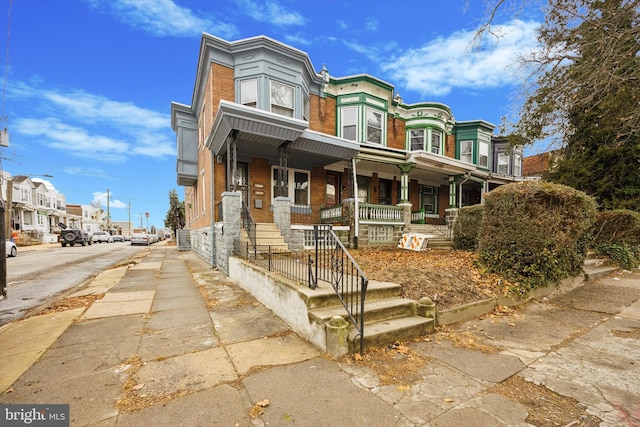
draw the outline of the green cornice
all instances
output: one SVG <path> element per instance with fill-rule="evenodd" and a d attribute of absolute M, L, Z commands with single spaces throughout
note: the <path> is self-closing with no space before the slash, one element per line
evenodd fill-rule
<path fill-rule="evenodd" d="M 389 91 L 393 93 L 394 89 L 394 86 L 388 83 L 367 74 L 359 74 L 361 75 L 349 76 L 341 78 L 330 77 L 330 84 L 334 85 L 347 84 L 359 82 L 367 82 Z"/>
<path fill-rule="evenodd" d="M 408 111 L 413 109 L 426 108 L 436 108 L 441 109 L 445 111 L 450 115 L 452 115 L 452 113 L 450 107 L 444 104 L 438 103 L 428 102 L 424 102 L 426 103 L 405 104 L 401 104 L 401 107 Z"/>

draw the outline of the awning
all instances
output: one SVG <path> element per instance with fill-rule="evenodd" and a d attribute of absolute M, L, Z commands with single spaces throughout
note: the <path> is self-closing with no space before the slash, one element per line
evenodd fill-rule
<path fill-rule="evenodd" d="M 279 154 L 277 148 L 287 142 L 289 166 L 304 167 L 322 166 L 344 160 L 349 160 L 355 157 L 359 151 L 359 145 L 347 140 L 308 129 L 308 122 L 226 101 L 221 101 L 209 138 L 205 145 L 217 156 L 225 155 L 227 147 L 226 142 L 230 134 L 235 140 L 239 158 L 246 157 L 258 157 L 265 158 L 273 163 L 277 162 Z"/>

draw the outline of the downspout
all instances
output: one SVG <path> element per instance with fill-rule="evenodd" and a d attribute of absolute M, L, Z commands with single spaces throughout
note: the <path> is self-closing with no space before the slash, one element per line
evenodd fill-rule
<path fill-rule="evenodd" d="M 210 232 L 212 241 L 211 242 L 211 260 L 210 264 L 212 268 L 216 267 L 216 247 L 215 224 L 215 186 L 214 179 L 215 157 L 212 150 L 210 150 L 211 167 L 210 171 L 210 175 L 211 189 L 210 188 L 211 208 L 210 212 L 211 218 L 211 228 Z"/>
<path fill-rule="evenodd" d="M 358 187 L 357 180 L 356 165 L 355 158 L 352 158 L 353 183 L 354 187 L 354 207 L 355 211 L 354 226 L 354 243 L 356 250 L 358 247 L 359 225 L 359 208 Z"/>
<path fill-rule="evenodd" d="M 471 177 L 471 173 L 469 172 L 467 172 L 467 176 L 459 185 L 459 196 L 458 194 L 459 199 L 458 204 L 459 208 L 462 208 L 462 188 L 463 184 L 467 182 Z"/>

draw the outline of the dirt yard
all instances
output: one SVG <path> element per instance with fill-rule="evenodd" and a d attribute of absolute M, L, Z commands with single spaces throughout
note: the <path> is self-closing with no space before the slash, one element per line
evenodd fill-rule
<path fill-rule="evenodd" d="M 425 296 L 431 298 L 441 310 L 484 299 L 504 295 L 511 286 L 498 276 L 484 273 L 474 264 L 477 256 L 474 252 L 443 250 L 430 250 L 419 252 L 400 249 L 362 249 L 349 251 L 370 280 L 393 282 L 402 285 L 404 297 L 417 300 Z"/>

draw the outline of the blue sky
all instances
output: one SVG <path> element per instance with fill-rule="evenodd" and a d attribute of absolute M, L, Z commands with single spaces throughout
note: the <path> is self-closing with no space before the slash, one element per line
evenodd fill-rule
<path fill-rule="evenodd" d="M 486 20 L 485 0 L 324 0 L 0 0 L 0 50 L 4 87 L 0 126 L 9 128 L 11 147 L 1 148 L 2 168 L 12 174 L 52 175 L 47 180 L 67 198 L 67 203 L 88 204 L 98 199 L 106 209 L 106 194 L 109 189 L 112 221 L 128 221 L 130 204 L 131 222 L 139 224 L 144 213 L 149 211 L 149 224 L 161 228 L 168 208 L 168 193 L 175 188 L 182 200 L 184 192 L 176 183 L 175 162 L 175 136 L 170 125 L 170 102 L 191 103 L 201 35 L 203 31 L 230 41 L 264 34 L 308 53 L 317 72 L 325 65 L 333 77 L 366 73 L 392 84 L 406 103 L 434 101 L 448 104 L 457 120 L 484 120 L 499 125 L 502 117 L 513 113 L 514 95 L 523 81 L 515 62 L 517 55 L 536 48 L 535 30 L 543 18 L 539 9 L 512 11 L 505 7 L 494 21 L 494 29 L 502 35 L 499 39 L 485 38 L 480 45 L 470 45 L 474 32 Z"/>

